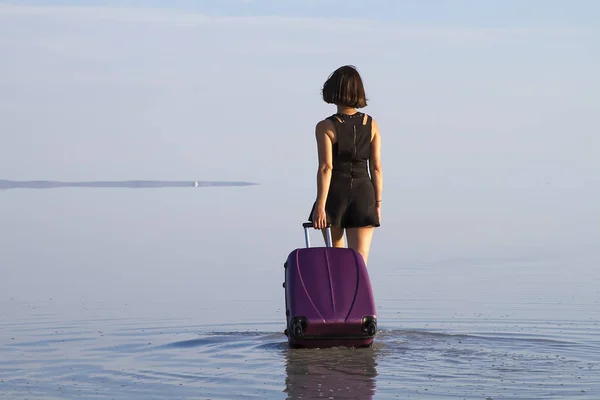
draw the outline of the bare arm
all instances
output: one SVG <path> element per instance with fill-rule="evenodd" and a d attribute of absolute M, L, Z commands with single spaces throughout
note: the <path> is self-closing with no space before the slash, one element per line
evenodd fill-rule
<path fill-rule="evenodd" d="M 371 176 L 371 180 L 375 190 L 376 200 L 378 203 L 382 200 L 383 178 L 380 153 L 381 145 L 381 138 L 378 126 L 373 118 L 372 125 L 371 154 L 369 160 L 369 165 Z"/>
<path fill-rule="evenodd" d="M 315 134 L 317 143 L 318 157 L 317 188 L 317 193 L 316 206 L 323 208 L 325 207 L 328 192 L 330 185 L 332 170 L 332 139 L 333 133 L 330 121 L 325 120 L 318 123 L 315 130 Z"/>

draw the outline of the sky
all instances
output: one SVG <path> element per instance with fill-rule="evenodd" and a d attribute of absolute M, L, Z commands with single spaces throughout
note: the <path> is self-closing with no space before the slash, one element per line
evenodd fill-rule
<path fill-rule="evenodd" d="M 3 179 L 166 179 L 249 180 L 258 182 L 276 178 L 283 165 L 288 165 L 292 174 L 312 175 L 315 158 L 313 131 L 315 122 L 333 111 L 318 98 L 322 82 L 339 64 L 355 64 L 363 74 L 371 101 L 368 109 L 381 125 L 385 145 L 383 155 L 398 154 L 396 169 L 403 180 L 444 179 L 450 167 L 457 174 L 468 173 L 474 164 L 487 168 L 493 177 L 513 181 L 518 172 L 538 181 L 574 179 L 581 183 L 590 181 L 584 171 L 597 167 L 599 87 L 599 29 L 589 22 L 600 6 L 593 1 L 557 2 L 476 1 L 436 2 L 375 2 L 368 8 L 358 2 L 326 2 L 326 6 L 269 1 L 205 2 L 101 2 L 0 1 L 0 83 L 1 131 L 0 170 Z M 422 164 L 424 155 L 439 159 Z"/>
<path fill-rule="evenodd" d="M 430 24 L 450 26 L 466 25 L 483 27 L 537 24 L 563 24 L 593 27 L 596 23 L 596 17 L 600 11 L 600 6 L 595 0 L 576 0 L 566 3 L 560 0 L 533 0 L 525 2 L 517 0 L 456 0 L 452 1 L 432 0 L 425 2 L 417 0 L 390 1 L 386 0 L 372 0 L 367 7 L 363 1 L 353 0 L 329 0 L 325 1 L 311 0 L 300 2 L 272 0 L 129 0 L 80 0 L 52 1 L 42 0 L 8 1 L 4 0 L 0 3 L 29 5 L 92 6 L 102 6 L 126 8 L 135 7 L 152 7 L 199 12 L 211 15 L 262 16 L 277 16 L 319 18 L 352 18 L 361 17 L 366 19 L 406 24 Z"/>
<path fill-rule="evenodd" d="M 336 111 L 319 98 L 323 81 L 339 65 L 356 64 L 365 82 L 369 104 L 365 111 L 373 115 L 381 129 L 386 198 L 403 200 L 407 189 L 544 190 L 546 186 L 595 194 L 599 192 L 600 71 L 600 29 L 591 22 L 600 6 L 594 1 L 462 1 L 428 1 L 371 2 L 369 7 L 358 1 L 302 2 L 256 1 L 86 1 L 0 1 L 0 133 L 0 179 L 97 180 L 244 180 L 314 195 L 316 163 L 315 123 Z"/>
<path fill-rule="evenodd" d="M 369 1 L 286 2 L 278 1 L 0 1 L 0 179 L 76 181 L 110 180 L 251 181 L 261 185 L 232 191 L 160 192 L 52 192 L 36 193 L 9 191 L 0 193 L 3 209 L 0 222 L 4 243 L 13 243 L 15 263 L 30 253 L 28 238 L 37 233 L 38 244 L 61 256 L 51 243 L 63 246 L 87 232 L 91 246 L 113 240 L 118 247 L 137 237 L 141 254 L 148 244 L 139 238 L 149 235 L 158 243 L 168 231 L 186 246 L 237 244 L 240 258 L 252 249 L 272 257 L 261 268 L 272 268 L 286 251 L 303 240 L 298 224 L 307 216 L 315 196 L 317 159 L 314 129 L 317 122 L 336 111 L 320 99 L 320 87 L 331 72 L 342 64 L 355 64 L 364 78 L 369 104 L 364 110 L 375 118 L 381 130 L 384 185 L 382 226 L 373 244 L 372 259 L 376 265 L 389 265 L 400 250 L 433 256 L 451 251 L 461 256 L 496 246 L 554 246 L 566 242 L 596 250 L 600 241 L 600 77 L 600 29 L 597 23 L 599 1 Z M 202 227 L 221 225 L 229 219 L 236 222 L 235 233 L 228 227 L 205 231 Z M 75 272 L 88 256 L 82 253 L 71 269 Z M 123 265 L 110 258 L 114 272 L 117 277 Z M 194 272 L 197 260 L 187 260 Z M 271 255 L 271 244 L 281 250 Z"/>

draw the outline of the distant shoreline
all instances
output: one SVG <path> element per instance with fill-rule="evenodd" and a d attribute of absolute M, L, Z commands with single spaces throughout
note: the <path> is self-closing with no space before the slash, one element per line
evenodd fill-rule
<path fill-rule="evenodd" d="M 63 181 L 39 180 L 20 181 L 4 180 L 0 180 L 0 189 L 43 189 L 56 188 L 79 187 L 104 188 L 152 188 L 187 187 L 195 188 L 196 187 L 229 187 L 252 186 L 259 185 L 258 183 L 242 181 L 170 181 L 144 180 L 106 181 L 75 181 L 71 182 Z"/>

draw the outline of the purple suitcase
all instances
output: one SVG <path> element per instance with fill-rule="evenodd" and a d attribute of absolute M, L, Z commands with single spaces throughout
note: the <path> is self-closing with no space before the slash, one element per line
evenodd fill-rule
<path fill-rule="evenodd" d="M 371 346 L 377 331 L 377 323 L 376 312 L 370 279 L 362 256 L 355 250 L 348 248 L 332 248 L 330 228 L 326 229 L 327 247 L 310 247 L 308 228 L 312 228 L 312 223 L 303 223 L 306 247 L 293 250 L 289 255 L 285 263 L 285 279 L 284 283 L 287 326 L 285 333 L 288 338 L 288 343 L 291 348 L 303 347 L 307 348 L 343 346 L 350 347 L 366 347 Z"/>

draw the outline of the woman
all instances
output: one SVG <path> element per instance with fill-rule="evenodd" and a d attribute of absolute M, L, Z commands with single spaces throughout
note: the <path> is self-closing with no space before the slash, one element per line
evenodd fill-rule
<path fill-rule="evenodd" d="M 330 223 L 332 243 L 334 247 L 344 247 L 344 230 L 350 248 L 357 250 L 362 256 L 367 264 L 374 228 L 380 226 L 381 199 L 383 182 L 380 155 L 380 134 L 375 120 L 370 116 L 356 109 L 366 107 L 367 101 L 361 77 L 357 70 L 352 66 L 342 66 L 332 73 L 323 85 L 322 94 L 324 102 L 337 105 L 337 113 L 319 122 L 316 126 L 316 135 L 319 165 L 317 176 L 317 197 L 309 216 L 314 228 L 324 230 Z"/>

